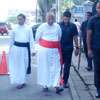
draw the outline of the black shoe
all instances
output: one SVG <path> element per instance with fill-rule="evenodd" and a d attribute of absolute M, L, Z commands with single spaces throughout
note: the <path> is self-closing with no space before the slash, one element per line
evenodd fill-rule
<path fill-rule="evenodd" d="M 59 94 L 65 90 L 62 88 L 56 87 L 56 93 Z"/>
<path fill-rule="evenodd" d="M 45 88 L 43 88 L 43 92 L 48 92 L 49 90 L 47 87 Z"/>
<path fill-rule="evenodd" d="M 88 67 L 86 67 L 87 72 L 88 71 L 92 71 L 92 68 Z"/>
<path fill-rule="evenodd" d="M 23 84 L 19 85 L 15 88 L 20 89 L 24 88 L 24 86 L 26 85 Z"/>
<path fill-rule="evenodd" d="M 68 84 L 64 84 L 63 87 L 64 88 L 69 88 L 69 85 Z"/>
<path fill-rule="evenodd" d="M 28 85 L 24 83 L 23 85 L 22 83 L 23 87 L 26 87 Z"/>
<path fill-rule="evenodd" d="M 100 98 L 100 94 L 97 93 L 95 96 L 96 98 Z"/>
<path fill-rule="evenodd" d="M 100 88 L 97 88 L 96 98 L 100 98 Z"/>

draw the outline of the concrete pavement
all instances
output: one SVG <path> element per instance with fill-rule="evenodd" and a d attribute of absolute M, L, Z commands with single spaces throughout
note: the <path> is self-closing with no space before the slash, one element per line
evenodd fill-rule
<path fill-rule="evenodd" d="M 96 99 L 95 97 L 96 91 L 96 89 L 94 85 L 94 74 L 93 70 L 91 71 L 90 72 L 85 69 L 86 66 L 87 68 L 87 63 L 84 53 L 82 53 L 81 57 L 80 68 L 81 69 L 77 70 L 78 69 L 77 65 L 78 67 L 78 57 L 76 57 L 73 55 L 72 61 L 72 65 L 70 74 L 70 78 L 69 80 L 71 92 L 73 95 L 72 95 L 74 99 L 72 100 L 100 100 L 100 99 Z M 76 91 L 74 94 L 73 90 Z M 77 98 L 78 99 L 75 99 L 75 95 Z"/>
<path fill-rule="evenodd" d="M 32 64 L 32 73 L 29 77 L 28 75 L 28 79 L 27 86 L 26 87 L 20 90 L 16 89 L 15 86 L 13 86 L 11 85 L 9 80 L 9 76 L 0 76 L 0 100 L 67 100 L 65 99 L 70 100 L 72 100 L 71 95 L 69 89 L 65 89 L 63 93 L 61 94 L 63 95 L 59 95 L 55 93 L 55 89 L 49 89 L 51 90 L 47 93 L 43 93 L 42 91 L 42 87 L 37 85 L 36 80 L 37 82 L 36 74 L 37 70 L 36 63 L 35 59 L 33 57 Z"/>

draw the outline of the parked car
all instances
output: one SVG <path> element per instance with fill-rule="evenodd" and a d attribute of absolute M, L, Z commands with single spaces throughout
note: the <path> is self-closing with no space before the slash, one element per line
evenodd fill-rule
<path fill-rule="evenodd" d="M 33 36 L 35 40 L 35 37 L 37 29 L 40 25 L 39 23 L 32 26 Z"/>
<path fill-rule="evenodd" d="M 4 22 L 0 22 L 0 34 L 2 35 L 7 34 L 8 36 L 8 31 L 7 24 Z"/>

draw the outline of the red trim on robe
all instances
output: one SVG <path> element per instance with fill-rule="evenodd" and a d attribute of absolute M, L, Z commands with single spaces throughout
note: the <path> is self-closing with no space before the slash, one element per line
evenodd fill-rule
<path fill-rule="evenodd" d="M 47 48 L 58 48 L 58 49 L 60 56 L 60 64 L 63 65 L 62 52 L 61 48 L 60 43 L 59 41 L 50 41 L 42 39 L 39 40 L 39 45 Z"/>

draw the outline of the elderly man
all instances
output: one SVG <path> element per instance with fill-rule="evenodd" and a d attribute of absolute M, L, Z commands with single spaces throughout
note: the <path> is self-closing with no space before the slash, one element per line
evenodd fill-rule
<path fill-rule="evenodd" d="M 53 87 L 57 88 L 56 89 L 56 93 L 58 93 L 58 94 L 64 90 L 61 88 L 60 87 L 60 72 L 61 68 L 60 57 L 61 59 L 60 50 L 60 44 L 59 42 L 61 38 L 61 31 L 60 27 L 57 23 L 53 22 L 55 21 L 55 18 L 53 14 L 52 13 L 48 13 L 46 17 L 46 21 L 48 22 L 42 24 L 37 30 L 36 35 L 36 40 L 39 45 L 39 49 L 37 54 L 38 62 L 38 84 L 44 87 L 44 91 L 48 91 L 48 88 Z"/>

